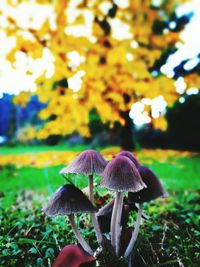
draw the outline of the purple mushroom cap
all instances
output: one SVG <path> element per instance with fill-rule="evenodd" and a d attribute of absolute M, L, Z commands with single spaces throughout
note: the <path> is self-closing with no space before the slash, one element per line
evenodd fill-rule
<path fill-rule="evenodd" d="M 97 217 L 100 227 L 102 233 L 110 232 L 110 227 L 112 214 L 114 203 L 114 199 L 113 199 L 105 205 L 100 209 L 99 210 L 96 215 L 97 215 Z M 121 224 L 122 228 L 124 228 L 127 226 L 129 215 L 131 211 L 135 211 L 138 212 L 138 204 L 134 203 L 128 203 L 128 201 L 127 197 L 124 197 L 123 202 L 123 207 L 122 211 Z M 148 219 L 148 216 L 143 212 L 142 211 L 142 216 L 144 219 Z"/>
<path fill-rule="evenodd" d="M 140 165 L 139 160 L 138 162 L 137 158 L 133 155 L 134 154 L 129 151 L 124 150 L 120 152 L 115 156 L 123 156 L 128 157 L 135 165 L 137 169 Z"/>
<path fill-rule="evenodd" d="M 93 206 L 92 204 L 87 197 L 83 194 L 81 190 L 80 190 L 76 187 L 70 184 L 66 184 L 58 189 L 50 200 L 46 207 L 43 208 L 44 213 L 47 215 L 68 215 L 83 212 L 95 212 L 96 210 Z"/>
<path fill-rule="evenodd" d="M 132 161 L 128 158 L 124 156 L 117 156 L 108 163 L 102 175 L 102 182 L 100 186 L 108 189 L 112 191 L 123 192 L 128 191 L 132 192 L 136 192 L 141 190 L 146 187 L 145 183 L 143 182 L 141 177 L 136 167 Z"/>
<path fill-rule="evenodd" d="M 102 233 L 109 232 L 110 232 L 110 227 L 111 219 L 114 203 L 114 199 L 113 199 L 104 206 L 97 212 L 97 217 L 100 227 Z M 128 221 L 129 209 L 126 198 L 124 198 L 123 203 L 122 215 L 121 219 L 121 223 L 122 227 L 125 227 Z"/>
<path fill-rule="evenodd" d="M 89 149 L 91 150 L 86 150 L 84 151 L 75 158 L 67 167 L 63 168 L 60 172 L 60 174 L 67 174 L 72 173 L 77 174 L 90 175 L 96 173 L 94 174 L 100 175 L 102 174 L 107 164 L 107 162 L 101 154 L 95 150 L 93 150 Z"/>
<path fill-rule="evenodd" d="M 166 195 L 166 193 L 161 183 L 155 174 L 148 168 L 144 166 L 140 166 L 138 169 L 139 172 L 142 178 L 142 179 L 147 186 L 147 187 L 142 190 L 138 192 L 130 192 L 128 195 L 128 199 L 129 203 L 135 202 L 140 203 L 147 202 L 155 199 L 161 197 L 165 197 Z"/>

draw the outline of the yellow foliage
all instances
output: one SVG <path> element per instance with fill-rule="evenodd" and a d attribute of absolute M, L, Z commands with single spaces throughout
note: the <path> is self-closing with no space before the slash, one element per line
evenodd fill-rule
<path fill-rule="evenodd" d="M 90 1 L 44 0 L 34 0 L 41 5 L 47 4 L 52 9 L 51 13 L 43 22 L 40 28 L 27 29 L 31 39 L 25 38 L 15 16 L 10 15 L 8 26 L 4 29 L 8 35 L 16 37 L 16 44 L 5 57 L 14 65 L 16 52 L 20 51 L 26 54 L 30 59 L 40 59 L 46 47 L 51 53 L 53 58 L 54 72 L 48 77 L 47 71 L 36 78 L 37 93 L 40 101 L 47 103 L 47 107 L 39 113 L 40 118 L 46 121 L 44 128 L 37 132 L 37 138 L 42 139 L 54 134 L 65 135 L 76 131 L 85 136 L 89 136 L 88 124 L 89 120 L 88 115 L 91 109 L 96 108 L 103 122 L 110 122 L 110 126 L 117 120 L 123 125 L 125 120 L 120 115 L 123 111 L 128 111 L 133 103 L 139 101 L 143 98 L 148 98 L 152 99 L 158 96 L 163 95 L 169 106 L 180 96 L 176 93 L 173 80 L 164 76 L 152 77 L 150 70 L 156 61 L 169 46 L 173 47 L 179 39 L 179 32 L 166 31 L 161 34 L 154 34 L 153 27 L 155 20 L 165 21 L 169 18 L 177 4 L 184 2 L 184 0 L 178 0 L 160 1 L 160 7 L 165 13 L 165 17 L 160 16 L 160 9 L 151 9 L 151 1 L 146 0 L 142 1 L 138 0 L 130 1 L 127 8 L 118 7 L 113 17 L 103 10 L 101 1 L 94 0 Z M 189 87 L 199 87 L 199 77 L 195 74 L 190 74 L 185 80 Z M 14 103 L 23 106 L 28 102 L 29 93 L 22 93 L 14 99 Z M 166 122 L 163 117 L 153 121 L 153 125 L 161 129 L 166 129 Z M 76 51 L 84 60 L 79 63 L 77 58 L 71 63 L 67 53 Z M 26 0 L 17 0 L 15 7 Z M 7 1 L 6 5 L 13 6 L 12 1 Z M 107 4 L 113 5 L 113 1 L 107 0 Z M 146 112 L 151 116 L 150 107 Z M 62 80 L 67 80 L 69 84 L 69 89 L 66 83 Z M 74 77 L 78 78 L 73 81 Z"/>
<path fill-rule="evenodd" d="M 39 152 L 22 154 L 18 154 L 0 155 L 0 165 L 2 166 L 6 164 L 12 163 L 14 162 L 18 168 L 25 166 L 32 166 L 38 168 L 42 168 L 50 166 L 63 165 L 69 164 L 79 153 L 74 151 L 55 151 L 51 150 L 53 151 Z M 168 158 L 185 157 L 189 157 L 194 156 L 198 153 L 185 151 L 169 150 L 169 149 L 164 151 L 160 149 L 144 149 L 134 154 L 143 164 L 147 164 L 159 159 L 160 162 L 165 162 Z M 120 147 L 110 147 L 100 151 L 106 159 L 110 160 L 120 151 Z"/>
<path fill-rule="evenodd" d="M 165 118 L 164 117 L 160 117 L 157 119 L 153 120 L 153 126 L 157 129 L 159 129 L 165 131 L 167 128 L 167 122 Z"/>
<path fill-rule="evenodd" d="M 28 142 L 32 141 L 36 136 L 36 129 L 33 127 L 29 125 L 28 126 L 24 126 L 26 127 L 20 129 L 17 133 L 17 136 L 16 137 L 19 142 L 22 143 L 26 144 Z"/>
<path fill-rule="evenodd" d="M 200 76 L 196 73 L 192 73 L 188 75 L 184 78 L 184 79 L 186 83 L 188 88 L 195 88 L 200 89 Z"/>
<path fill-rule="evenodd" d="M 23 107 L 25 107 L 29 100 L 30 96 L 28 92 L 23 92 L 13 98 L 13 102 L 15 105 L 19 105 Z"/>

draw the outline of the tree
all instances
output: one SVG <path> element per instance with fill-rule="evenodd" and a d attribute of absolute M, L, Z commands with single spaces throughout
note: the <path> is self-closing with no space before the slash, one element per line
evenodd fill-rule
<path fill-rule="evenodd" d="M 41 7 L 51 8 L 51 15 L 44 17 L 41 25 L 36 27 L 32 22 L 35 18 L 30 16 L 27 25 L 21 25 L 11 12 L 6 18 L 8 23 L 4 28 L 8 36 L 15 36 L 17 45 L 7 53 L 7 59 L 12 62 L 16 62 L 16 53 L 20 53 L 28 59 L 36 59 L 47 56 L 49 67 L 44 67 L 44 71 L 36 77 L 37 93 L 41 101 L 48 104 L 39 114 L 40 118 L 46 121 L 44 128 L 38 130 L 37 137 L 42 139 L 52 135 L 65 135 L 77 131 L 84 136 L 90 136 L 88 125 L 90 111 L 95 108 L 103 123 L 109 122 L 111 128 L 116 120 L 129 129 L 131 124 L 126 120 L 130 120 L 128 114 L 132 104 L 144 98 L 153 98 L 162 95 L 169 106 L 180 96 L 175 90 L 173 79 L 160 74 L 154 75 L 153 68 L 167 50 L 173 51 L 178 40 L 181 27 L 177 30 L 170 30 L 169 24 L 170 20 L 174 20 L 174 10 L 177 5 L 186 1 L 180 0 L 160 1 L 160 5 L 155 5 L 153 1 L 144 0 L 124 1 L 95 1 L 39 0 L 35 3 Z M 166 123 L 162 116 L 156 119 L 151 116 L 151 109 L 148 105 L 144 112 L 150 115 L 155 126 L 166 128 Z M 16 98 L 15 103 L 27 102 L 26 97 L 30 93 L 24 93 Z M 16 1 L 14 5 L 9 0 L 6 6 L 18 8 L 26 1 Z M 27 75 L 35 75 L 30 66 L 27 70 Z M 26 8 L 30 8 L 27 3 Z"/>
<path fill-rule="evenodd" d="M 181 149 L 187 149 L 199 151 L 200 147 L 200 138 L 199 140 L 200 132 L 200 124 L 198 121 L 196 114 L 199 114 L 200 110 L 200 94 L 195 95 L 185 95 L 183 104 L 177 101 L 173 107 L 173 108 L 168 109 L 166 116 L 168 120 L 168 130 L 170 141 L 174 148 Z"/>

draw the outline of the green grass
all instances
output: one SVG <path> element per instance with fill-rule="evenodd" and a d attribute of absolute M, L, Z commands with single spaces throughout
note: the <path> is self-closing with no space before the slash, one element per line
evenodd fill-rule
<path fill-rule="evenodd" d="M 152 164 L 148 166 L 157 174 L 157 176 L 160 178 L 167 190 L 179 191 L 190 190 L 196 190 L 200 189 L 200 156 L 194 156 L 196 157 L 184 158 L 177 158 L 175 163 L 170 160 L 166 162 L 162 163 L 159 162 L 154 160 Z"/>
<path fill-rule="evenodd" d="M 85 149 L 86 149 L 86 145 L 81 145 L 71 146 L 67 144 L 61 144 L 59 145 L 52 146 L 44 145 L 32 145 L 34 146 L 26 145 L 8 146 L 0 146 L 0 155 L 19 154 L 29 153 L 33 153 L 49 151 L 65 151 L 70 150 L 77 151 L 81 151 Z"/>
<path fill-rule="evenodd" d="M 18 169 L 13 165 L 7 165 L 2 167 L 1 177 L 0 182 L 0 187 L 4 189 L 4 192 L 8 191 L 30 190 L 34 190 L 41 193 L 41 192 L 46 194 L 50 190 L 54 190 L 58 187 L 63 184 L 64 180 L 58 173 L 60 168 L 59 166 L 41 169 L 32 167 L 23 167 Z"/>
<path fill-rule="evenodd" d="M 145 212 L 150 216 L 150 220 L 145 220 L 141 228 L 134 255 L 134 266 L 147 267 L 157 267 L 161 266 L 176 267 L 182 266 L 195 267 L 199 267 L 200 245 L 198 241 L 200 236 L 199 227 L 200 220 L 199 213 L 199 194 L 188 191 L 184 193 L 181 192 L 173 194 L 164 201 L 153 201 L 144 205 Z M 48 201 L 43 195 L 39 195 L 32 192 L 24 192 L 13 195 L 12 204 L 8 203 L 1 208 L 0 219 L 0 224 L 1 228 L 0 235 L 0 249 L 1 253 L 0 266 L 5 267 L 16 266 L 31 267 L 29 266 L 40 267 L 51 266 L 56 256 L 59 252 L 59 247 L 63 247 L 67 244 L 72 244 L 77 242 L 64 216 L 54 217 L 55 218 L 44 216 L 41 207 Z M 86 239 L 94 249 L 98 248 L 95 242 L 95 234 L 87 216 L 83 215 L 79 215 L 79 228 Z M 83 222 L 86 222 L 86 226 L 83 226 Z M 136 213 L 131 214 L 135 217 Z"/>
<path fill-rule="evenodd" d="M 46 194 L 50 193 L 60 186 L 65 182 L 64 178 L 59 174 L 59 170 L 64 166 L 57 166 L 42 168 L 27 167 L 17 168 L 13 165 L 8 165 L 6 166 L 2 166 L 0 182 L 0 188 L 3 188 L 4 192 L 24 190 L 34 190 L 38 192 Z M 180 158 L 176 159 L 176 164 L 171 162 L 171 159 L 163 163 L 154 160 L 151 164 L 148 165 L 158 176 L 161 180 L 167 190 L 172 190 L 177 192 L 190 189 L 191 190 L 195 190 L 200 189 L 200 156 L 196 157 L 186 158 Z M 82 188 L 87 186 L 87 177 L 77 177 L 77 179 L 73 179 L 74 183 L 78 186 Z"/>

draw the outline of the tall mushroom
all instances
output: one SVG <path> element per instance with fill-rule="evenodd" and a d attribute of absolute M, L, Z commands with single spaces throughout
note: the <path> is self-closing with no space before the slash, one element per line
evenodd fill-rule
<path fill-rule="evenodd" d="M 147 187 L 142 190 L 138 192 L 129 192 L 128 195 L 128 201 L 130 204 L 135 202 L 139 203 L 139 209 L 135 227 L 133 232 L 132 235 L 131 239 L 127 248 L 124 255 L 126 258 L 130 256 L 137 238 L 139 232 L 139 228 L 141 223 L 142 211 L 143 204 L 144 202 L 148 202 L 157 198 L 166 196 L 166 193 L 161 183 L 155 174 L 148 168 L 144 166 L 139 166 L 138 170 L 142 178 Z"/>
<path fill-rule="evenodd" d="M 103 158 L 101 154 L 95 150 L 91 149 L 89 149 L 84 151 L 80 154 L 73 160 L 71 164 L 64 168 L 60 171 L 60 174 L 66 175 L 71 173 L 76 174 L 81 174 L 87 176 L 88 176 L 89 184 L 89 198 L 93 205 L 94 205 L 94 191 L 93 176 L 94 174 L 101 175 L 107 164 L 107 161 Z M 92 220 L 97 238 L 99 244 L 103 243 L 102 242 L 102 236 L 97 219 L 95 213 L 91 213 Z"/>
<path fill-rule="evenodd" d="M 95 209 L 91 202 L 88 199 L 82 192 L 81 190 L 70 184 L 66 184 L 58 189 L 50 200 L 46 207 L 43 208 L 44 213 L 51 216 L 54 215 L 67 215 L 73 231 L 84 250 L 90 254 L 93 255 L 93 251 L 84 239 L 78 229 L 75 223 L 74 218 L 74 214 L 82 212 L 89 213 L 94 213 Z"/>
<path fill-rule="evenodd" d="M 139 161 L 137 159 L 133 154 L 134 153 L 130 153 L 132 152 L 125 150 L 123 150 L 116 155 L 117 156 L 123 156 L 128 157 L 135 165 L 137 169 L 140 165 Z"/>
<path fill-rule="evenodd" d="M 103 179 L 100 186 L 108 189 L 115 192 L 115 199 L 114 206 L 112 214 L 111 223 L 111 243 L 115 249 L 117 256 L 119 252 L 119 247 L 121 228 L 121 218 L 123 202 L 124 192 L 136 192 L 141 190 L 146 187 L 145 183 L 143 182 L 137 169 L 133 162 L 128 158 L 124 156 L 118 156 L 108 163 L 102 175 Z"/>
<path fill-rule="evenodd" d="M 81 174 L 87 176 L 88 176 L 89 182 L 89 198 L 93 205 L 94 205 L 94 193 L 93 176 L 94 174 L 101 175 L 103 172 L 107 163 L 107 161 L 103 158 L 101 154 L 94 150 L 90 149 L 91 150 L 86 150 L 80 154 L 73 160 L 71 164 L 64 168 L 60 171 L 60 174 L 66 175 L 71 173 L 72 174 Z M 102 236 L 98 223 L 95 213 L 92 213 L 91 215 L 98 242 L 100 245 L 102 242 Z"/>

